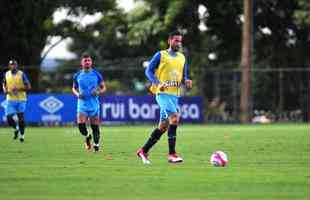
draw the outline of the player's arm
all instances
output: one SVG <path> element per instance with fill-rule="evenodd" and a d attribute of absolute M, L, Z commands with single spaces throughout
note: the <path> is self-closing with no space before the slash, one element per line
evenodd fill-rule
<path fill-rule="evenodd" d="M 185 62 L 184 67 L 183 74 L 183 78 L 186 88 L 191 89 L 192 87 L 192 81 L 189 77 L 189 66 L 187 62 Z"/>
<path fill-rule="evenodd" d="M 106 90 L 105 82 L 103 80 L 100 82 L 99 89 L 99 95 L 104 93 Z"/>
<path fill-rule="evenodd" d="M 93 90 L 92 93 L 93 96 L 98 96 L 104 93 L 106 89 L 105 83 L 101 74 L 97 72 L 96 72 L 98 80 L 98 87 Z"/>
<path fill-rule="evenodd" d="M 161 91 L 165 89 L 165 85 L 160 83 L 160 82 L 156 76 L 155 77 L 155 72 L 158 67 L 160 62 L 161 56 L 160 52 L 157 52 L 153 57 L 150 62 L 148 66 L 145 71 L 145 74 L 148 79 L 152 84 L 158 86 Z"/>
<path fill-rule="evenodd" d="M 104 81 L 102 80 L 97 88 L 96 88 L 92 91 L 92 95 L 94 96 L 98 96 L 103 94 L 105 92 L 106 88 Z"/>
<path fill-rule="evenodd" d="M 72 91 L 75 96 L 80 99 L 84 98 L 83 97 L 83 95 L 79 92 L 78 87 L 79 86 L 77 86 L 74 84 L 73 83 Z"/>
<path fill-rule="evenodd" d="M 8 94 L 9 93 L 6 82 L 6 80 L 4 77 L 2 85 L 3 91 L 4 94 Z"/>
<path fill-rule="evenodd" d="M 77 97 L 79 97 L 79 93 L 77 88 L 75 84 L 73 84 L 72 89 L 72 93 Z"/>
<path fill-rule="evenodd" d="M 82 93 L 81 95 L 78 89 L 77 75 L 75 74 L 73 79 L 73 83 L 72 90 L 73 94 L 78 98 L 82 99 L 83 98 Z"/>
<path fill-rule="evenodd" d="M 22 76 L 24 84 L 24 88 L 20 88 L 19 91 L 29 91 L 31 88 L 31 84 L 26 74 L 24 72 L 23 74 L 23 78 Z"/>

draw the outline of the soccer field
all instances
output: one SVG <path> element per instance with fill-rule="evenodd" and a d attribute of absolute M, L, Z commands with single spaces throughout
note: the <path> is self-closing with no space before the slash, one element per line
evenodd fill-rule
<path fill-rule="evenodd" d="M 28 128 L 25 143 L 21 144 L 17 141 L 13 141 L 11 129 L 0 128 L 0 199 L 7 200 L 27 199 L 31 200 L 72 199 L 78 200 L 101 199 L 163 200 L 170 199 L 184 200 L 215 199 L 238 199 L 250 200 L 257 199 L 261 200 L 266 199 L 282 200 L 287 199 L 310 199 L 310 125 L 301 125 L 268 125 L 264 126 L 254 125 L 224 125 L 198 126 L 183 125 L 178 130 L 177 150 L 184 159 L 184 164 L 168 164 L 167 159 L 167 137 L 163 136 L 160 142 L 151 151 L 150 158 L 153 165 L 145 165 L 136 157 L 135 152 L 144 142 L 153 128 L 152 126 L 105 126 L 101 128 L 103 136 L 102 143 L 103 147 L 101 153 L 85 152 L 82 145 L 82 139 L 76 128 Z M 222 150 L 227 153 L 230 161 L 227 167 L 221 168 L 212 167 L 209 163 L 210 154 L 216 150 Z"/>

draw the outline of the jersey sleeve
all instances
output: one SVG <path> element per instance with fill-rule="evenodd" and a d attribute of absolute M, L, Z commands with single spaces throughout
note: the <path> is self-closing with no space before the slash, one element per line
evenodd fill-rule
<path fill-rule="evenodd" d="M 30 84 L 30 82 L 27 75 L 23 72 L 22 78 L 24 83 L 26 84 Z"/>
<path fill-rule="evenodd" d="M 101 75 L 102 74 L 97 71 L 95 71 L 97 77 L 98 83 L 97 81 L 98 85 L 103 81 L 103 76 Z"/>
<path fill-rule="evenodd" d="M 189 66 L 187 62 L 186 61 L 184 65 L 183 76 L 183 81 L 185 81 L 189 79 Z"/>
<path fill-rule="evenodd" d="M 148 66 L 145 71 L 145 74 L 149 81 L 150 81 L 154 84 L 158 84 L 161 82 L 157 79 L 159 78 L 156 78 L 155 74 L 155 70 L 158 68 L 160 61 L 161 56 L 160 52 L 157 52 L 153 57 L 150 62 Z"/>
<path fill-rule="evenodd" d="M 2 84 L 6 86 L 6 73 L 5 73 L 2 80 Z"/>
<path fill-rule="evenodd" d="M 77 78 L 79 74 L 79 72 L 77 73 L 75 73 L 73 77 L 73 86 L 74 88 L 78 88 L 79 87 L 78 83 Z"/>

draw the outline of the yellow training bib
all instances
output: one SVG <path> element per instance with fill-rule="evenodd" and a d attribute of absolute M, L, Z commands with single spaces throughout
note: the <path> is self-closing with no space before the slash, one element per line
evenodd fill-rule
<path fill-rule="evenodd" d="M 181 82 L 183 78 L 183 73 L 185 62 L 185 57 L 182 53 L 178 52 L 177 51 L 176 56 L 171 56 L 167 50 L 162 50 L 164 51 L 160 51 L 160 62 L 158 67 L 155 72 L 155 75 L 161 83 L 167 85 L 167 87 L 164 91 L 160 91 L 159 88 L 154 85 L 152 85 L 150 89 L 152 93 L 156 94 L 160 93 L 164 93 L 173 95 L 180 96 L 181 91 Z"/>
<path fill-rule="evenodd" d="M 26 100 L 26 92 L 24 91 L 19 91 L 20 89 L 24 89 L 25 87 L 25 85 L 23 79 L 23 72 L 19 70 L 14 75 L 10 70 L 6 72 L 5 77 L 7 89 L 9 93 L 6 97 L 8 101 L 9 100 Z"/>

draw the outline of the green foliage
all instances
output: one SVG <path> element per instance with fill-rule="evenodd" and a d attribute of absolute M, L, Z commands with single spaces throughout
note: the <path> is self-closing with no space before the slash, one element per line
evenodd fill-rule
<path fill-rule="evenodd" d="M 178 15 L 182 14 L 181 13 L 184 9 L 186 5 L 186 1 L 182 0 L 183 1 L 177 0 L 171 0 L 170 2 L 169 0 L 169 5 L 167 10 L 166 13 L 164 20 L 164 24 L 169 27 L 170 25 L 170 27 L 174 25 L 176 21 L 175 21 Z"/>
<path fill-rule="evenodd" d="M 129 15 L 130 16 L 129 20 L 128 29 L 129 27 L 128 38 L 130 46 L 146 44 L 147 43 L 149 38 L 157 34 L 161 31 L 162 24 L 159 19 L 159 16 L 155 14 L 154 15 L 148 11 L 144 9 L 144 7 L 140 6 L 142 7 L 138 7 L 132 11 Z"/>
<path fill-rule="evenodd" d="M 105 82 L 107 90 L 106 92 L 109 94 L 122 94 L 127 93 L 129 89 L 128 86 L 129 85 L 125 85 L 119 80 L 113 79 L 115 80 L 105 80 Z"/>
<path fill-rule="evenodd" d="M 310 2 L 306 0 L 297 0 L 299 7 L 294 13 L 294 17 L 296 21 L 296 24 L 300 26 L 300 27 L 307 26 L 309 27 L 310 25 L 310 16 L 309 12 L 310 8 Z"/>
<path fill-rule="evenodd" d="M 13 56 L 23 64 L 30 65 L 39 65 L 41 62 L 41 53 L 46 44 L 47 37 L 51 35 L 56 35 L 64 37 L 75 35 L 78 28 L 78 22 L 74 22 L 69 20 L 65 20 L 59 24 L 54 24 L 52 21 L 54 12 L 60 8 L 68 9 L 68 15 L 77 17 L 78 16 L 100 12 L 104 13 L 112 9 L 116 6 L 115 0 L 95 0 L 90 3 L 86 1 L 80 0 L 70 1 L 72 0 L 63 0 L 65 1 L 58 0 L 52 1 L 42 0 L 14 1 L 4 0 L 0 2 L 0 15 L 2 16 L 0 20 L 1 31 L 0 36 L 1 47 L 0 54 L 0 63 L 6 63 Z"/>

